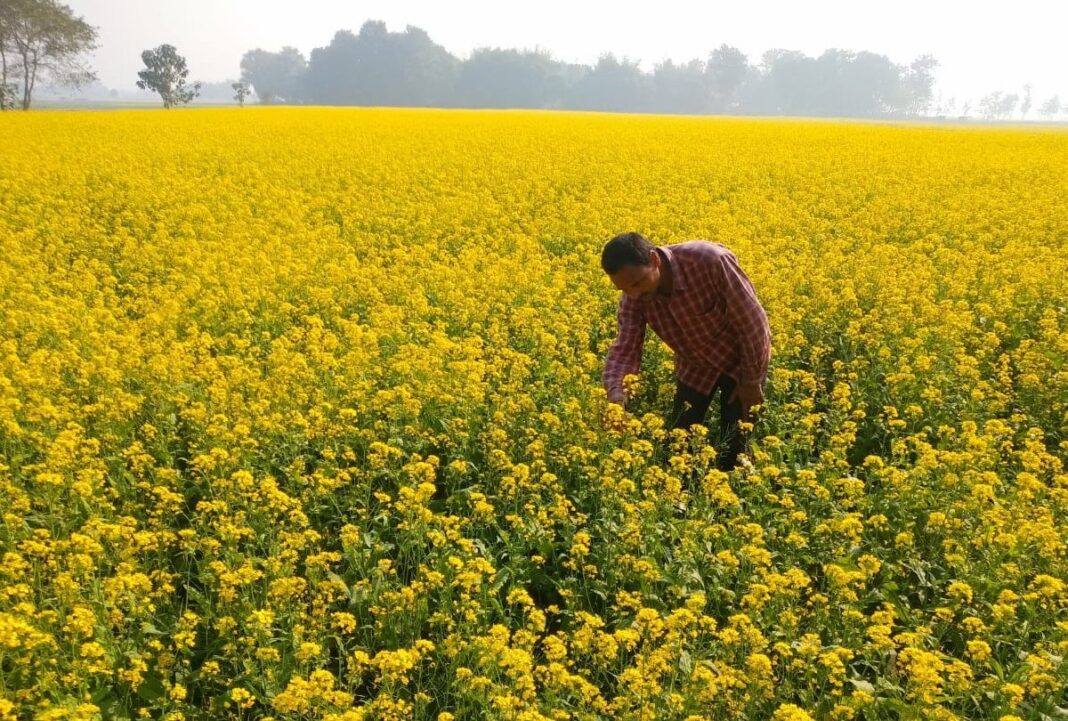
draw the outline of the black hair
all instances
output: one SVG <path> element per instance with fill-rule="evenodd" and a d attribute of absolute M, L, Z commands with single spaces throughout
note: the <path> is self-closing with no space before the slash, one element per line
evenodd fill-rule
<path fill-rule="evenodd" d="M 617 235 L 606 244 L 601 254 L 601 267 L 609 275 L 614 275 L 627 265 L 646 266 L 651 265 L 651 254 L 654 247 L 642 234 L 635 232 L 628 232 Z"/>

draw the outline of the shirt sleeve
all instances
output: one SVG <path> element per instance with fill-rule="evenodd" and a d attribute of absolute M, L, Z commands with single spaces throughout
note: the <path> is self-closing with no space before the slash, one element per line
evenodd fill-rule
<path fill-rule="evenodd" d="M 766 314 L 757 297 L 751 282 L 740 267 L 734 254 L 728 251 L 719 255 L 711 267 L 712 280 L 721 291 L 725 301 L 726 319 L 735 333 L 740 350 L 739 383 L 762 383 L 766 377 L 770 353 L 770 328 Z"/>
<path fill-rule="evenodd" d="M 623 296 L 617 312 L 618 332 L 617 338 L 607 352 L 603 374 L 603 384 L 608 396 L 609 401 L 622 404 L 625 400 L 622 378 L 629 374 L 635 374 L 639 372 L 645 334 L 645 318 L 639 303 Z"/>

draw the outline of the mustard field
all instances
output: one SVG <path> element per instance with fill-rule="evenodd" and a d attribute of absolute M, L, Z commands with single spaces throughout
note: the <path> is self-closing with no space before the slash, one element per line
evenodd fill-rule
<path fill-rule="evenodd" d="M 122 719 L 623 721 L 1061 719 L 1068 710 L 1068 132 L 1054 130 L 552 113 L 251 108 L 190 111 L 4 113 L 0 128 L 0 721 Z M 657 245 L 706 238 L 733 250 L 769 314 L 773 347 L 767 388 L 747 461 L 728 475 L 717 471 L 708 437 L 664 430 L 674 388 L 672 352 L 650 333 L 625 419 L 600 388 L 603 357 L 615 336 L 618 293 L 598 265 L 602 245 L 620 231 L 641 231 Z"/>

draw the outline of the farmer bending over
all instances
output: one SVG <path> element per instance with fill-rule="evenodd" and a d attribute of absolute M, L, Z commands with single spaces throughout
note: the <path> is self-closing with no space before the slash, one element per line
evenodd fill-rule
<path fill-rule="evenodd" d="M 669 246 L 655 247 L 639 233 L 622 233 L 607 243 L 602 253 L 601 266 L 622 294 L 618 310 L 618 335 L 607 354 L 602 378 L 609 402 L 625 405 L 623 378 L 639 371 L 646 324 L 674 351 L 677 385 L 669 428 L 686 428 L 704 421 L 714 393 L 720 391 L 720 425 L 717 445 L 717 467 L 725 472 L 735 467 L 738 455 L 747 450 L 747 435 L 737 426 L 739 421 L 749 422 L 751 407 L 763 403 L 763 386 L 766 379 L 771 347 L 769 323 L 752 285 L 732 252 L 719 243 L 697 240 Z"/>

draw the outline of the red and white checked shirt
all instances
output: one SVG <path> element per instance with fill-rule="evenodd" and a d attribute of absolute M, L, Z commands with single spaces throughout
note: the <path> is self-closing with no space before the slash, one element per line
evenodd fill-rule
<path fill-rule="evenodd" d="M 675 352 L 675 369 L 679 381 L 704 394 L 710 393 L 722 372 L 740 382 L 765 381 L 770 356 L 771 338 L 767 317 L 750 282 L 730 250 L 718 243 L 697 240 L 654 249 L 670 267 L 673 284 L 672 294 L 667 297 L 657 295 L 646 304 L 622 294 L 617 314 L 619 334 L 607 354 L 603 374 L 603 383 L 610 399 L 621 399 L 623 395 L 622 379 L 629 374 L 638 374 L 647 324 Z"/>

